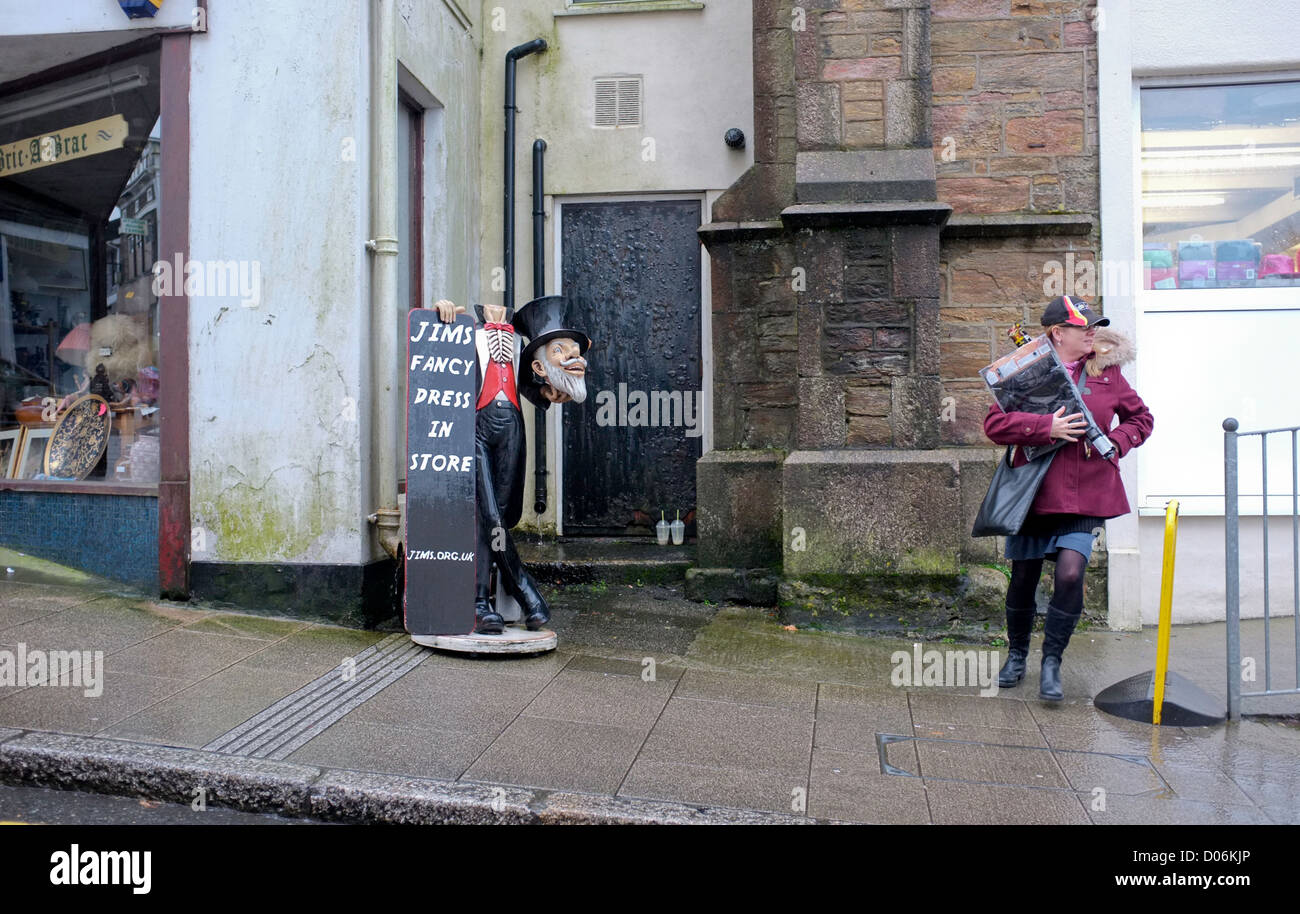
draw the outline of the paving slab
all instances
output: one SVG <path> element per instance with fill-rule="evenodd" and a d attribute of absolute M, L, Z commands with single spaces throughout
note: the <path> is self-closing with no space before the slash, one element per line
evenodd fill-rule
<path fill-rule="evenodd" d="M 958 695 L 937 691 L 909 691 L 908 696 L 914 724 L 927 727 L 954 725 L 1037 731 L 1037 723 L 1026 702 L 1019 700 L 1001 700 L 969 695 Z"/>
<path fill-rule="evenodd" d="M 1069 791 L 927 780 L 926 787 L 933 822 L 937 825 L 973 825 L 988 824 L 1011 825 L 1056 824 L 1087 825 L 1089 820 L 1079 797 Z"/>
<path fill-rule="evenodd" d="M 867 753 L 875 751 L 878 733 L 896 733 L 901 731 L 906 735 L 911 729 L 910 722 L 895 715 L 883 716 L 856 706 L 824 702 L 819 704 L 816 716 L 813 746 L 818 748 Z M 904 704 L 901 714 L 906 719 L 907 712 Z"/>
<path fill-rule="evenodd" d="M 349 718 L 406 728 L 428 727 L 432 729 L 490 733 L 493 738 L 499 735 L 546 685 L 546 681 L 537 677 L 494 677 L 487 669 L 440 665 L 427 661 L 372 697 L 349 714 Z"/>
<path fill-rule="evenodd" d="M 686 668 L 681 658 L 670 655 L 644 657 L 632 660 L 583 654 L 574 655 L 564 670 L 582 670 L 643 678 L 649 677 L 652 671 L 654 680 L 672 681 L 680 679 Z M 645 661 L 654 660 L 653 670 Z"/>
<path fill-rule="evenodd" d="M 594 724 L 521 716 L 512 722 L 465 773 L 463 779 L 553 789 L 614 794 L 630 768 L 645 737 L 643 732 Z"/>
<path fill-rule="evenodd" d="M 387 725 L 368 720 L 345 718 L 331 726 L 287 757 L 287 761 L 327 768 L 345 768 L 391 774 L 455 780 L 461 776 L 492 742 L 495 736 L 491 734 L 427 728 L 411 729 Z"/>
<path fill-rule="evenodd" d="M 815 818 L 874 824 L 930 824 L 931 818 L 927 802 L 927 788 L 921 778 L 883 774 L 877 754 L 814 748 L 812 758 L 807 813 Z M 909 743 L 899 747 L 913 755 L 910 760 L 891 752 L 891 763 L 916 771 L 915 748 Z"/>
<path fill-rule="evenodd" d="M 673 681 L 645 681 L 638 677 L 616 674 L 566 669 L 549 682 L 523 710 L 525 715 L 582 723 L 600 724 L 644 732 L 648 732 L 660 715 L 677 683 Z"/>
<path fill-rule="evenodd" d="M 816 682 L 786 679 L 775 676 L 759 676 L 694 669 L 685 672 L 673 696 L 679 698 L 722 701 L 752 705 L 776 707 L 799 712 L 815 712 L 818 690 Z"/>
<path fill-rule="evenodd" d="M 1175 796 L 1194 799 L 1218 805 L 1256 805 L 1254 800 L 1234 781 L 1219 769 L 1204 765 L 1187 765 L 1152 758 L 1152 763 Z"/>
<path fill-rule="evenodd" d="M 245 666 L 278 671 L 292 670 L 318 676 L 334 669 L 341 668 L 347 659 L 360 653 L 383 639 L 383 633 L 313 625 L 308 625 L 272 642 L 255 645 L 254 650 L 242 662 Z"/>
<path fill-rule="evenodd" d="M 818 687 L 816 744 L 826 748 L 860 751 L 868 751 L 874 744 L 874 733 L 879 732 L 910 734 L 913 728 L 911 709 L 906 692 L 900 689 L 876 690 L 854 685 L 822 682 Z"/>
<path fill-rule="evenodd" d="M 202 632 L 266 641 L 276 641 L 302 629 L 308 627 L 309 623 L 297 620 L 281 619 L 242 614 L 213 612 L 186 625 L 187 631 Z"/>
<path fill-rule="evenodd" d="M 309 673 L 274 672 L 236 664 L 170 695 L 100 731 L 105 736 L 183 747 L 199 748 L 254 716 L 262 710 L 310 681 Z"/>
<path fill-rule="evenodd" d="M 88 602 L 96 596 L 75 590 L 70 591 L 60 588 L 53 588 L 41 585 L 0 584 L 0 638 L 6 629 L 22 623 L 48 614 L 65 610 Z"/>
<path fill-rule="evenodd" d="M 628 773 L 618 793 L 619 797 L 668 800 L 694 805 L 731 807 L 763 810 L 794 815 L 802 813 L 808 797 L 808 770 L 772 770 L 675 763 L 639 758 Z"/>
<path fill-rule="evenodd" d="M 1116 726 L 1111 722 L 1099 721 L 1095 725 L 1084 727 L 1041 726 L 1041 731 L 1051 747 L 1061 749 L 1141 755 L 1154 759 L 1164 759 L 1188 765 L 1210 764 L 1209 757 L 1198 743 L 1179 728 L 1155 728 L 1148 725 L 1132 725 L 1125 721 L 1119 721 L 1125 726 Z"/>
<path fill-rule="evenodd" d="M 1146 757 L 1064 750 L 1054 750 L 1051 754 L 1064 772 L 1072 788 L 1079 792 L 1090 793 L 1100 788 L 1109 796 L 1121 794 L 1130 796 L 1141 795 L 1168 794 L 1171 788 Z"/>
<path fill-rule="evenodd" d="M 182 680 L 192 683 L 205 678 L 248 657 L 258 649 L 259 643 L 250 639 L 211 634 L 183 629 L 173 629 L 111 654 L 105 660 L 105 669 Z"/>
<path fill-rule="evenodd" d="M 99 650 L 110 654 L 179 626 L 196 616 L 187 610 L 117 597 L 101 597 L 9 628 L 4 631 L 5 640 L 48 649 L 83 650 Z"/>
<path fill-rule="evenodd" d="M 756 768 L 762 770 L 807 770 L 812 745 L 813 715 L 777 708 L 673 697 L 667 704 L 645 743 L 639 757 L 649 761 L 701 765 L 723 768 Z"/>
<path fill-rule="evenodd" d="M 1027 747 L 958 742 L 953 740 L 931 740 L 921 739 L 915 741 L 922 774 L 929 784 L 931 779 L 954 780 L 1010 786 L 1069 788 L 1069 782 L 1049 751 Z"/>
<path fill-rule="evenodd" d="M 0 700 L 0 725 L 73 734 L 93 735 L 183 689 L 188 683 L 181 680 L 104 671 L 101 696 L 86 697 L 83 688 L 75 686 L 38 686 L 25 689 Z"/>
<path fill-rule="evenodd" d="M 948 739 L 969 742 L 981 742 L 991 744 L 1045 748 L 1049 747 L 1047 739 L 1039 729 L 1008 729 L 970 725 L 931 725 L 915 724 L 912 729 L 912 735 L 919 738 L 936 739 Z"/>
<path fill-rule="evenodd" d="M 1108 795 L 1105 810 L 1096 810 L 1088 806 L 1088 814 L 1093 824 L 1146 825 L 1185 825 L 1204 824 L 1259 825 L 1272 824 L 1272 821 L 1264 811 L 1251 806 L 1214 804 L 1184 799 L 1169 799 L 1116 795 Z"/>

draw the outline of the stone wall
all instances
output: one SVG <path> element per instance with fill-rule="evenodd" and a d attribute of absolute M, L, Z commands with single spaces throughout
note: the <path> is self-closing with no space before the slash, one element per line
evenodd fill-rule
<path fill-rule="evenodd" d="M 1097 254 L 1096 52 L 1091 0 L 754 0 L 755 165 L 716 202 L 701 236 L 712 257 L 715 451 L 699 468 L 702 573 L 720 587 L 723 567 L 776 569 L 789 579 L 821 574 L 958 575 L 965 565 L 998 560 L 998 540 L 968 536 L 999 451 L 983 437 L 982 422 L 990 401 L 977 371 L 1011 347 L 1005 332 L 1017 320 L 1032 330 L 1046 300 L 1061 291 L 1046 282 L 1067 280 Z"/>
<path fill-rule="evenodd" d="M 1075 0 L 934 0 L 932 8 L 933 136 L 941 199 L 952 204 L 957 213 L 1054 212 L 1096 212 L 1097 204 L 1096 36 L 1093 28 L 1095 3 Z"/>
<path fill-rule="evenodd" d="M 944 410 L 939 435 L 944 445 L 986 445 L 981 422 L 992 400 L 978 376 L 979 369 L 1011 348 L 1006 331 L 1018 320 L 1033 334 L 1045 301 L 1065 291 L 1095 302 L 1094 288 L 1085 282 L 1070 287 L 1085 261 L 1095 261 L 1099 247 L 1095 0 L 932 0 L 931 16 L 933 145 L 939 198 L 953 206 L 954 217 L 944 235 L 940 260 L 940 364 Z"/>
<path fill-rule="evenodd" d="M 777 233 L 757 230 L 736 237 L 731 243 L 711 248 L 713 334 L 714 338 L 714 449 L 790 448 L 794 445 L 798 400 L 796 306 L 792 279 L 794 263 L 793 245 Z"/>

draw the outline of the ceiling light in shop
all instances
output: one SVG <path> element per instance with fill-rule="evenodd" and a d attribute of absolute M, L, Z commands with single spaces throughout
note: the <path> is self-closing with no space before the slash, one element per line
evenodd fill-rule
<path fill-rule="evenodd" d="M 92 101 L 112 96 L 125 91 L 145 87 L 148 83 L 148 71 L 143 67 L 137 66 L 114 71 L 106 80 L 102 77 L 91 80 L 85 80 L 26 96 L 0 105 L 0 126 Z"/>
<path fill-rule="evenodd" d="M 1144 195 L 1142 201 L 1144 208 L 1205 207 L 1224 205 L 1225 197 L 1220 195 L 1206 194 L 1178 193 L 1180 194 Z"/>
<path fill-rule="evenodd" d="M 1274 169 L 1300 166 L 1300 146 L 1268 147 L 1235 146 L 1227 148 L 1207 149 L 1148 150 L 1143 152 L 1143 168 L 1145 172 L 1177 172 L 1192 171 L 1229 172 L 1250 169 Z"/>

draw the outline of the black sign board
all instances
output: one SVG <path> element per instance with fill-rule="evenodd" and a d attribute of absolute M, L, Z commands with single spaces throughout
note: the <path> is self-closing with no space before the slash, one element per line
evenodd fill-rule
<path fill-rule="evenodd" d="M 454 323 L 443 323 L 435 310 L 413 309 L 408 315 L 407 352 L 406 508 L 404 624 L 411 635 L 465 635 L 474 630 L 476 507 L 475 426 L 478 377 L 473 319 L 461 313 Z"/>

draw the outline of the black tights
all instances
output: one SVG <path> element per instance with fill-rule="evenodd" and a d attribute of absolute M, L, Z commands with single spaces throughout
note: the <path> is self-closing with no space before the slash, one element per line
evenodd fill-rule
<path fill-rule="evenodd" d="M 1061 549 L 1056 553 L 1055 586 L 1052 604 L 1062 611 L 1076 616 L 1082 611 L 1084 575 L 1088 560 L 1083 554 L 1071 549 Z M 1027 608 L 1035 605 L 1035 594 L 1041 574 L 1044 559 L 1013 560 L 1011 577 L 1006 602 L 1010 608 Z"/>

